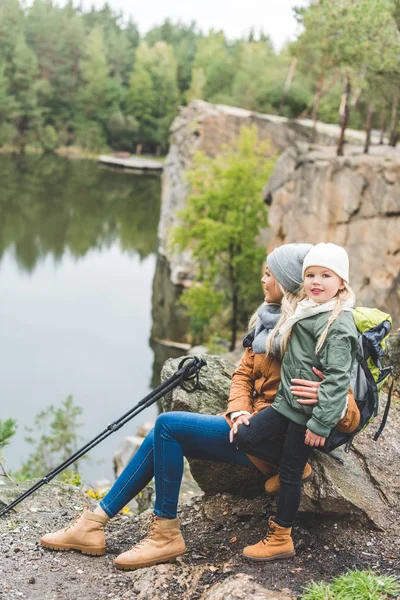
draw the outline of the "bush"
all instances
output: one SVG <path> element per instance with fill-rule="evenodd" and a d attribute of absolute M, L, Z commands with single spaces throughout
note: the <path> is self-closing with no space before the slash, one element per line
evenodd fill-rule
<path fill-rule="evenodd" d="M 38 140 L 41 146 L 45 151 L 50 152 L 54 151 L 59 145 L 59 137 L 57 132 L 54 127 L 50 125 L 46 125 L 38 131 Z"/>

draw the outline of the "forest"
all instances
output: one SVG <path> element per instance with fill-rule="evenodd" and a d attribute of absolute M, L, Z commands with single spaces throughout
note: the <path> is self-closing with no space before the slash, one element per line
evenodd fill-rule
<path fill-rule="evenodd" d="M 341 124 L 343 133 L 347 126 L 366 130 L 366 152 L 368 148 L 372 128 L 379 130 L 382 138 L 395 145 L 398 137 L 400 0 L 319 0 L 311 2 L 308 7 L 295 10 L 300 32 L 297 39 L 280 49 L 274 48 L 270 38 L 262 31 L 251 31 L 244 39 L 228 39 L 223 31 L 201 31 L 195 22 L 188 24 L 167 20 L 141 35 L 134 20 L 114 11 L 107 3 L 100 9 L 85 10 L 73 1 L 62 5 L 50 0 L 35 0 L 28 6 L 18 0 L 0 0 L 0 145 L 24 152 L 27 146 L 51 151 L 63 146 L 75 146 L 88 151 L 112 150 L 159 155 L 167 152 L 169 128 L 180 106 L 196 99 L 242 107 L 253 111 Z M 343 138 L 339 143 L 339 155 L 343 149 Z"/>

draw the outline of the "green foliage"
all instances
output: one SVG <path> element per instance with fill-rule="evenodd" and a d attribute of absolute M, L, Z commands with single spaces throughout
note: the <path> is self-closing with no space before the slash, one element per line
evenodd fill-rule
<path fill-rule="evenodd" d="M 182 249 L 190 249 L 198 271 L 197 285 L 183 293 L 182 300 L 188 308 L 193 330 L 201 334 L 218 333 L 228 328 L 231 332 L 231 345 L 234 345 L 238 325 L 243 324 L 247 318 L 248 307 L 255 302 L 260 291 L 258 281 L 264 250 L 255 243 L 261 228 L 267 225 L 267 214 L 261 191 L 271 172 L 275 162 L 267 145 L 258 142 L 256 128 L 242 128 L 240 135 L 232 148 L 224 148 L 216 158 L 210 158 L 201 153 L 195 155 L 192 168 L 187 172 L 191 189 L 186 208 L 179 213 L 181 224 L 172 233 L 173 245 Z"/>
<path fill-rule="evenodd" d="M 17 429 L 16 420 L 9 418 L 5 420 L 0 420 L 0 451 L 10 443 L 11 439 L 15 434 Z"/>
<path fill-rule="evenodd" d="M 78 472 L 74 472 L 72 473 L 67 471 L 60 474 L 60 480 L 64 483 L 80 488 L 82 486 L 83 482 L 82 478 L 82 474 Z"/>
<path fill-rule="evenodd" d="M 400 593 L 400 585 L 395 576 L 384 576 L 370 570 L 368 571 L 350 571 L 334 579 L 331 583 L 321 582 L 318 583 L 312 582 L 307 586 L 300 600 L 385 600 L 391 598 L 398 598 Z"/>
<path fill-rule="evenodd" d="M 78 420 L 84 410 L 74 404 L 72 396 L 68 396 L 58 409 L 52 406 L 40 412 L 35 418 L 34 426 L 26 429 L 30 434 L 34 433 L 35 437 L 29 435 L 25 439 L 34 448 L 28 459 L 22 466 L 17 475 L 19 479 L 29 479 L 43 476 L 65 460 L 77 450 L 80 438 L 77 432 L 82 425 Z M 78 461 L 73 464 L 73 471 L 78 473 Z"/>
<path fill-rule="evenodd" d="M 59 138 L 56 130 L 52 125 L 47 125 L 39 129 L 38 134 L 38 138 L 39 142 L 43 149 L 48 152 L 53 151 L 58 147 L 59 143 Z"/>
<path fill-rule="evenodd" d="M 238 106 L 259 112 L 277 114 L 280 110 L 285 85 L 293 56 L 298 57 L 298 66 L 290 86 L 285 92 L 284 116 L 295 118 L 308 107 L 330 123 L 336 121 L 343 91 L 343 79 L 351 78 L 353 90 L 350 125 L 361 127 L 368 107 L 373 100 L 376 111 L 374 126 L 379 126 L 381 111 L 390 114 L 400 80 L 398 61 L 400 10 L 399 0 L 321 0 L 296 11 L 304 30 L 295 43 L 276 53 L 267 35 L 250 32 L 246 39 L 228 40 L 223 32 L 202 33 L 194 22 L 188 25 L 167 19 L 141 37 L 134 21 L 125 21 L 122 14 L 113 11 L 107 3 L 100 10 L 92 6 L 86 13 L 81 6 L 40 0 L 25 4 L 20 0 L 2 0 L 0 11 L 0 112 L 1 144 L 12 142 L 23 151 L 27 143 L 43 138 L 45 150 L 52 148 L 56 142 L 80 145 L 98 151 L 108 147 L 131 151 L 137 149 L 152 153 L 166 152 L 168 145 L 169 128 L 180 104 L 196 98 Z M 329 88 L 328 82 L 338 75 L 334 89 L 325 90 L 320 99 L 315 103 L 320 81 Z M 49 125 L 55 132 L 43 135 Z"/>

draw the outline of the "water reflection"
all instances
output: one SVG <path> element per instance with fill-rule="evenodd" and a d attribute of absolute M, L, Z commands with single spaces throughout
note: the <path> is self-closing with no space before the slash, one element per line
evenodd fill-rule
<path fill-rule="evenodd" d="M 156 177 L 137 176 L 103 169 L 93 162 L 68 160 L 49 156 L 27 156 L 22 159 L 0 154 L 0 332 L 0 418 L 14 417 L 19 426 L 16 438 L 6 450 L 6 459 L 11 470 L 16 469 L 31 451 L 24 441 L 24 426 L 29 425 L 40 411 L 52 404 L 57 406 L 71 393 L 75 403 L 84 409 L 82 437 L 87 441 L 128 410 L 149 392 L 152 371 L 153 353 L 150 347 L 152 284 L 155 270 L 160 199 L 160 180 Z M 86 479 L 94 483 L 101 476 L 113 478 L 112 456 L 124 437 L 134 433 L 143 420 L 154 420 L 158 409 L 154 406 L 90 452 L 93 463 L 81 466 Z"/>
<path fill-rule="evenodd" d="M 157 228 L 159 217 L 160 195 L 160 181 L 158 177 L 137 176 L 121 172 L 111 172 L 90 161 L 74 161 L 55 156 L 44 155 L 19 157 L 4 155 L 0 157 L 0 259 L 7 249 L 12 249 L 18 266 L 25 271 L 33 272 L 38 263 L 50 254 L 57 263 L 67 250 L 76 259 L 83 257 L 92 249 L 102 250 L 117 241 L 123 251 L 137 253 L 141 259 L 157 251 Z"/>

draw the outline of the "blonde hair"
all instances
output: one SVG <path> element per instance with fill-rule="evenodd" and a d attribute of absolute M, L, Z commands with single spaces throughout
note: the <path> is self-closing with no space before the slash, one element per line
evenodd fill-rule
<path fill-rule="evenodd" d="M 268 336 L 266 346 L 266 354 L 273 353 L 273 350 L 276 345 L 275 340 L 279 341 L 280 354 L 281 358 L 285 354 L 291 330 L 282 336 L 279 332 L 280 327 L 294 314 L 298 304 L 301 300 L 305 298 L 305 292 L 302 287 L 296 292 L 291 292 L 287 290 L 277 281 L 278 286 L 283 295 L 281 303 L 281 315 L 277 323 Z"/>
<path fill-rule="evenodd" d="M 336 296 L 336 303 L 334 308 L 328 320 L 327 326 L 321 335 L 317 342 L 316 347 L 316 354 L 318 354 L 322 348 L 327 336 L 330 327 L 339 315 L 344 309 L 344 302 L 351 299 L 355 301 L 355 295 L 351 287 L 345 282 L 343 282 L 344 286 L 342 290 L 339 290 Z"/>

